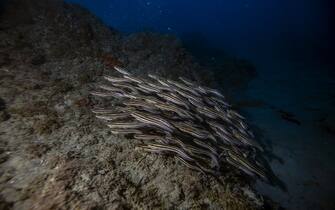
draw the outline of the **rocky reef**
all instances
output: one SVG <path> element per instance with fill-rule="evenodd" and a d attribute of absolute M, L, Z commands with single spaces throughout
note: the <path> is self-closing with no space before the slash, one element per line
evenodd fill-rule
<path fill-rule="evenodd" d="M 165 209 L 169 208 L 186 209 L 257 209 L 268 208 L 269 201 L 254 191 L 251 186 L 252 181 L 237 170 L 228 170 L 222 176 L 220 185 L 214 178 L 186 168 L 173 158 L 135 151 L 135 143 L 123 137 L 112 135 L 109 129 L 99 122 L 90 110 L 93 105 L 92 98 L 89 94 L 95 83 L 101 80 L 101 76 L 111 71 L 111 67 L 117 64 L 134 69 L 133 75 L 144 75 L 151 73 L 166 78 L 174 79 L 180 76 L 187 75 L 193 80 L 203 83 L 198 73 L 201 68 L 184 48 L 179 40 L 171 36 L 152 33 L 139 33 L 125 36 L 104 24 L 84 8 L 58 0 L 9 0 L 2 11 L 0 21 L 0 209 Z"/>

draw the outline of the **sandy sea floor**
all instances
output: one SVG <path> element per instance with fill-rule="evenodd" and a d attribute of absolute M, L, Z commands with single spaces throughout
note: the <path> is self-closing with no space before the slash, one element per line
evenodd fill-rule
<path fill-rule="evenodd" d="M 282 59 L 265 59 L 260 60 L 253 59 L 259 73 L 259 77 L 252 81 L 244 96 L 251 99 L 263 101 L 265 105 L 261 107 L 251 107 L 243 109 L 252 124 L 258 128 L 262 136 L 262 141 L 276 158 L 269 158 L 271 166 L 275 174 L 286 184 L 287 192 L 281 190 L 262 183 L 257 183 L 257 190 L 263 194 L 267 195 L 288 209 L 331 209 L 335 208 L 334 197 L 335 192 L 334 185 L 335 169 L 334 165 L 335 155 L 333 149 L 335 145 L 334 127 L 335 117 L 333 109 L 335 102 L 334 95 L 335 83 L 332 77 L 326 73 L 330 71 L 329 67 L 324 67 L 320 64 L 303 61 L 289 61 Z M 286 120 L 281 117 L 280 111 L 292 114 L 292 119 L 299 121 L 295 122 Z"/>

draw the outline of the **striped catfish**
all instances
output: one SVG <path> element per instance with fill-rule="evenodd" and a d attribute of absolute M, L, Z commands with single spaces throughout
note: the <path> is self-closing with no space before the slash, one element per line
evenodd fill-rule
<path fill-rule="evenodd" d="M 129 75 L 131 74 L 122 68 L 117 66 L 114 66 L 114 69 L 120 73 L 124 75 Z"/>
<path fill-rule="evenodd" d="M 142 112 L 135 111 L 130 114 L 139 121 L 145 123 L 152 125 L 153 125 L 167 131 L 172 132 L 174 129 L 174 127 L 166 120 L 159 116 L 147 114 Z"/>
<path fill-rule="evenodd" d="M 175 146 L 159 144 L 157 143 L 152 143 L 147 145 L 141 146 L 142 149 L 152 152 L 171 152 L 176 154 L 183 158 L 188 160 L 190 161 L 194 161 L 194 159 L 192 158 L 187 154 L 182 149 Z"/>
<path fill-rule="evenodd" d="M 189 109 L 189 105 L 188 105 L 187 101 L 184 100 L 176 95 L 172 93 L 158 93 L 157 95 L 165 99 L 166 100 L 178 105 L 182 106 L 188 109 Z"/>
<path fill-rule="evenodd" d="M 125 129 L 113 128 L 109 130 L 111 131 L 111 133 L 116 135 L 133 134 L 142 134 L 142 131 L 135 129 Z"/>
<path fill-rule="evenodd" d="M 179 79 L 187 85 L 189 86 L 193 86 L 191 87 L 195 86 L 195 83 L 183 77 L 178 77 Z"/>
<path fill-rule="evenodd" d="M 145 127 L 147 125 L 144 123 L 142 123 L 134 121 L 135 122 L 117 122 L 109 123 L 106 125 L 110 128 L 115 129 L 113 128 L 118 129 L 133 129 Z"/>
<path fill-rule="evenodd" d="M 118 83 L 129 82 L 129 79 L 123 78 L 114 77 L 106 75 L 105 74 L 104 79 L 105 79 L 110 82 L 114 83 Z"/>
<path fill-rule="evenodd" d="M 228 151 L 229 157 L 235 161 L 237 161 L 233 164 L 236 164 L 241 165 L 239 166 L 246 169 L 243 171 L 249 171 L 252 173 L 256 174 L 261 177 L 265 179 L 267 178 L 267 176 L 262 168 L 261 168 L 255 164 L 252 163 L 246 158 L 242 155 L 232 151 Z"/>
<path fill-rule="evenodd" d="M 126 79 L 127 79 L 131 81 L 139 84 L 144 83 L 144 81 L 131 75 L 126 75 L 122 76 Z"/>
<path fill-rule="evenodd" d="M 175 81 L 169 80 L 167 80 L 167 82 L 178 88 L 183 89 L 181 90 L 187 91 L 191 93 L 196 96 L 200 97 L 200 94 L 191 87 L 189 87 L 181 83 Z"/>
<path fill-rule="evenodd" d="M 184 122 L 174 122 L 173 125 L 181 131 L 190 135 L 201 139 L 205 139 L 210 138 L 210 133 L 208 131 L 194 127 L 191 125 Z"/>
<path fill-rule="evenodd" d="M 96 118 L 104 120 L 109 121 L 121 120 L 129 118 L 131 116 L 127 113 L 107 113 L 109 114 L 105 114 L 101 115 L 102 114 L 96 115 Z"/>

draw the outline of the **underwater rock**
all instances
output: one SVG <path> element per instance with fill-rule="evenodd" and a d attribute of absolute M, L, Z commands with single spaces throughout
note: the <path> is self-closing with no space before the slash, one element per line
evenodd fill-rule
<path fill-rule="evenodd" d="M 5 210 L 9 210 L 13 208 L 13 204 L 14 204 L 13 202 L 9 202 L 4 199 L 3 196 L 0 195 L 0 209 Z"/>
<path fill-rule="evenodd" d="M 8 54 L 2 53 L 0 51 L 0 67 L 6 66 L 10 64 L 11 63 L 11 59 L 10 59 Z"/>
<path fill-rule="evenodd" d="M 8 112 L 4 111 L 0 111 L 0 122 L 8 120 L 10 118 L 10 114 L 9 116 Z"/>
<path fill-rule="evenodd" d="M 0 122 L 2 122 L 8 120 L 10 117 L 9 113 L 7 112 L 6 107 L 5 101 L 1 98 L 0 99 Z"/>
<path fill-rule="evenodd" d="M 45 63 L 46 61 L 46 59 L 44 55 L 39 54 L 32 58 L 31 63 L 31 64 L 36 65 L 41 65 Z"/>
<path fill-rule="evenodd" d="M 5 101 L 1 98 L 0 99 L 0 111 L 2 111 L 6 109 L 6 105 Z"/>
<path fill-rule="evenodd" d="M 112 68 L 114 67 L 112 66 L 121 66 L 122 68 L 123 64 L 119 59 L 118 59 L 112 55 L 111 54 L 107 54 L 103 56 L 103 61 L 107 67 Z"/>

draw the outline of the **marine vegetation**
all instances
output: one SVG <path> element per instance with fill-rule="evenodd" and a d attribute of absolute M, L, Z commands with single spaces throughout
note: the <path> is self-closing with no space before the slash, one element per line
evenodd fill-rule
<path fill-rule="evenodd" d="M 266 168 L 257 157 L 263 150 L 260 144 L 255 140 L 255 136 L 248 126 L 243 116 L 233 109 L 218 90 L 198 85 L 194 82 L 182 77 L 177 81 L 169 80 L 150 74 L 145 78 L 136 77 L 125 69 L 114 66 L 115 72 L 121 76 L 104 75 L 105 84 L 98 84 L 98 91 L 91 91 L 92 95 L 108 100 L 115 99 L 112 107 L 94 107 L 92 111 L 98 119 L 103 120 L 110 129 L 111 133 L 115 135 L 124 135 L 129 138 L 138 140 L 137 149 L 153 153 L 174 155 L 182 163 L 189 168 L 217 177 L 222 173 L 222 168 L 228 165 L 233 166 L 251 176 L 267 180 L 269 176 Z"/>

